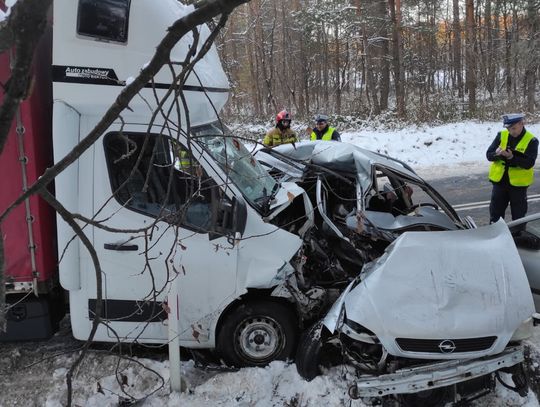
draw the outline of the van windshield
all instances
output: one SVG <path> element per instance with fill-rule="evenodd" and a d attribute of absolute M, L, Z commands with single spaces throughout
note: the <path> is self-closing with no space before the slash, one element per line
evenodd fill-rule
<path fill-rule="evenodd" d="M 233 183 L 238 187 L 246 199 L 253 205 L 259 208 L 263 208 L 267 204 L 271 197 L 278 189 L 278 184 L 259 163 L 247 149 L 240 140 L 232 135 L 226 127 L 218 123 L 214 123 L 206 125 L 192 128 L 193 137 L 206 149 L 219 164 Z"/>

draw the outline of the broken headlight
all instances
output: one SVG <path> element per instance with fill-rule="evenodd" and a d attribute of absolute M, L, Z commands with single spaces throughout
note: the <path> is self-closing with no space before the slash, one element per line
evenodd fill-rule
<path fill-rule="evenodd" d="M 363 342 L 374 344 L 378 344 L 379 342 L 378 338 L 372 331 L 350 319 L 348 319 L 346 313 L 344 313 L 343 323 L 340 328 L 343 333 L 353 339 Z"/>
<path fill-rule="evenodd" d="M 532 335 L 533 322 L 532 318 L 528 318 L 517 328 L 510 340 L 510 342 L 518 342 L 524 340 L 528 338 Z"/>

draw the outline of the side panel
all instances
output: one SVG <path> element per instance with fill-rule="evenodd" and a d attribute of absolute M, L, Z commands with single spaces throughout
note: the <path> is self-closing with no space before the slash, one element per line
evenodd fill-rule
<path fill-rule="evenodd" d="M 19 111 L 19 120 L 15 119 L 10 130 L 6 144 L 0 158 L 0 175 L 2 190 L 0 197 L 0 212 L 4 211 L 23 192 L 24 186 L 33 184 L 45 170 L 52 165 L 51 118 L 51 99 L 50 50 L 52 33 L 48 30 L 42 39 L 36 51 L 32 82 L 28 98 L 21 103 Z M 56 256 L 54 232 L 55 228 L 54 212 L 40 197 L 32 196 L 28 203 L 28 216 L 32 222 L 29 226 L 24 203 L 15 209 L 2 225 L 6 259 L 6 280 L 9 290 L 16 287 L 8 283 L 35 282 L 38 286 L 35 290 L 45 294 L 52 286 L 50 283 L 56 276 Z M 5 52 L 0 57 L 0 82 L 6 83 L 11 75 L 10 62 L 10 52 Z M 17 123 L 20 123 L 23 133 L 21 137 L 16 134 Z M 32 261 L 30 246 L 32 241 L 35 249 L 35 257 Z M 24 173 L 21 160 L 26 162 Z"/>
<path fill-rule="evenodd" d="M 74 234 L 71 227 L 58 215 L 57 223 L 60 280 L 61 286 L 67 290 L 80 290 L 79 255 L 79 239 L 72 240 Z M 54 153 L 55 162 L 60 161 L 79 142 L 80 124 L 80 115 L 75 109 L 61 101 L 55 101 L 53 117 Z M 79 213 L 79 161 L 76 161 L 60 174 L 56 179 L 56 197 L 69 211 Z"/>
<path fill-rule="evenodd" d="M 128 231 L 117 233 L 97 227 L 86 227 L 85 232 L 93 238 L 94 247 L 98 254 L 103 279 L 102 290 L 104 305 L 102 316 L 107 320 L 108 326 L 100 325 L 96 334 L 96 339 L 102 341 L 126 340 L 130 341 L 167 342 L 167 327 L 163 321 L 168 317 L 163 311 L 162 304 L 168 294 L 169 282 L 179 283 L 181 316 L 179 336 L 183 346 L 198 347 L 210 347 L 214 345 L 213 329 L 223 308 L 235 298 L 238 248 L 227 241 L 226 236 L 212 236 L 208 233 L 185 229 L 163 221 L 154 224 L 156 218 L 142 210 L 137 211 L 123 206 L 113 195 L 111 183 L 120 176 L 106 161 L 104 146 L 107 135 L 95 144 L 92 173 L 89 164 L 90 156 L 81 159 L 81 173 L 94 174 L 93 197 L 80 198 L 80 211 L 87 216 L 91 216 L 89 202 L 94 201 L 93 209 L 104 226 Z M 85 340 L 90 330 L 96 303 L 96 281 L 94 268 L 85 250 L 81 247 L 81 289 L 70 293 L 72 325 L 74 337 Z M 154 165 L 149 173 L 159 175 L 148 178 L 148 197 L 156 192 L 155 183 L 160 179 L 166 184 L 167 172 L 160 171 L 160 165 Z M 126 124 L 122 130 L 126 133 L 145 134 L 147 127 Z M 81 121 L 84 134 L 91 120 L 83 116 Z M 135 180 L 131 187 L 142 186 L 148 170 L 144 170 L 140 184 Z M 131 197 L 137 201 L 137 194 L 145 195 L 144 189 Z M 211 173 L 211 168 L 204 163 L 205 170 Z M 140 208 L 150 208 L 141 202 Z M 144 155 L 143 163 L 150 158 Z"/>

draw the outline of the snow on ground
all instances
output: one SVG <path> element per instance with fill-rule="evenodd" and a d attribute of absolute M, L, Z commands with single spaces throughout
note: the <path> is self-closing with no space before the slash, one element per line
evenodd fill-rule
<path fill-rule="evenodd" d="M 355 377 L 343 368 L 335 368 L 327 374 L 308 383 L 298 375 L 294 364 L 275 362 L 264 368 L 247 368 L 234 372 L 206 372 L 195 367 L 193 361 L 182 362 L 182 373 L 188 389 L 185 393 L 169 393 L 168 360 L 136 358 L 136 364 L 93 350 L 78 371 L 74 384 L 74 404 L 78 406 L 102 407 L 119 405 L 119 398 L 130 395 L 138 399 L 152 393 L 137 405 L 152 406 L 255 406 L 259 407 L 274 406 L 364 406 L 363 402 L 351 400 L 346 392 Z M 408 163 L 427 179 L 473 172 L 487 172 L 488 164 L 485 158 L 485 151 L 501 126 L 494 122 L 465 122 L 434 127 L 422 126 L 393 130 L 363 128 L 358 131 L 342 130 L 342 140 L 398 158 Z M 1 345 L 0 350 L 0 407 L 33 405 L 38 406 L 57 407 L 65 404 L 66 396 L 65 375 L 74 358 L 72 353 L 58 354 L 52 351 L 42 352 L 38 346 Z M 474 406 L 539 406 L 536 396 L 530 391 L 525 399 L 499 385 L 495 393 L 475 402 Z M 540 332 L 529 341 L 536 360 L 540 360 Z M 540 134 L 540 125 L 533 124 L 526 127 L 534 133 Z M 251 129 L 258 134 L 264 134 L 264 128 Z M 31 364 L 39 360 L 40 364 Z M 163 383 L 157 374 L 163 377 Z"/>
<path fill-rule="evenodd" d="M 422 176 L 429 179 L 472 173 L 488 172 L 489 164 L 485 157 L 485 152 L 499 131 L 503 129 L 501 122 L 480 122 L 472 121 L 453 123 L 432 127 L 426 125 L 410 126 L 399 129 L 390 129 L 372 128 L 366 125 L 360 129 L 342 129 L 338 126 L 335 127 L 340 133 L 343 141 L 399 159 L 409 164 Z M 261 142 L 267 128 L 257 125 L 247 129 L 251 134 L 258 135 Z M 540 137 L 540 123 L 525 124 L 527 129 Z M 293 120 L 293 128 L 301 138 L 305 138 L 305 126 L 300 124 L 296 125 Z"/>
<path fill-rule="evenodd" d="M 429 179 L 469 173 L 488 172 L 489 164 L 485 157 L 485 152 L 502 126 L 501 122 L 471 122 L 454 123 L 433 127 L 424 126 L 403 128 L 399 130 L 372 130 L 368 129 L 357 132 L 342 132 L 342 140 L 394 157 L 406 162 L 417 170 L 419 174 Z M 534 134 L 540 135 L 540 124 L 527 124 L 526 128 Z"/>

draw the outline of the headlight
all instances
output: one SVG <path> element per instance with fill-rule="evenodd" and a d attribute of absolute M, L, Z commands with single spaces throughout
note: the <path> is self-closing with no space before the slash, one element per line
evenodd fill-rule
<path fill-rule="evenodd" d="M 523 322 L 516 330 L 510 340 L 512 343 L 512 341 L 516 341 L 518 342 L 528 338 L 532 335 L 533 322 L 532 318 L 529 318 Z"/>

